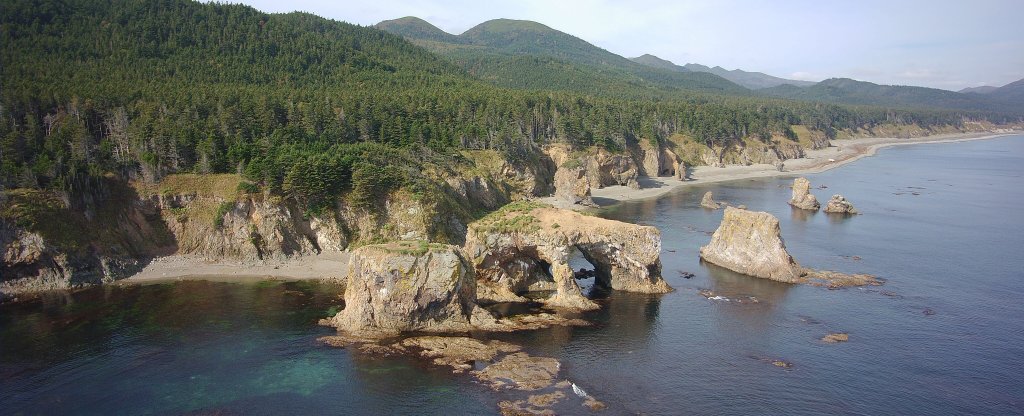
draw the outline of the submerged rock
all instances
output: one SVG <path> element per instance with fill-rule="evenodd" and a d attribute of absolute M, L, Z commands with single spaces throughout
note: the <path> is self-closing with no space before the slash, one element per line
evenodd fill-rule
<path fill-rule="evenodd" d="M 810 187 L 810 183 L 806 178 L 800 177 L 795 179 L 792 188 L 792 196 L 789 204 L 794 207 L 800 209 L 816 211 L 820 208 L 820 204 L 814 195 L 809 192 Z"/>
<path fill-rule="evenodd" d="M 821 271 L 801 267 L 788 252 L 781 235 L 778 219 L 766 212 L 755 212 L 727 207 L 720 226 L 713 234 L 711 242 L 699 250 L 701 259 L 736 272 L 752 276 L 790 283 L 802 283 L 835 288 L 839 287 L 882 284 L 875 276 L 863 274 L 848 274 L 831 271 Z"/>
<path fill-rule="evenodd" d="M 778 219 L 768 213 L 743 210 L 727 207 L 720 226 L 714 233 L 710 243 L 700 249 L 700 257 L 704 260 L 743 274 L 785 282 L 799 282 L 803 273 L 800 267 L 787 251 L 781 235 Z"/>
<path fill-rule="evenodd" d="M 414 241 L 401 241 L 385 244 L 364 246 L 352 251 L 350 258 L 344 309 L 329 321 L 331 325 L 351 333 L 388 334 L 410 331 L 444 332 L 471 329 L 475 310 L 476 290 L 472 267 L 463 257 L 458 247 L 454 246 Z"/>
<path fill-rule="evenodd" d="M 672 290 L 662 278 L 660 257 L 661 243 L 660 232 L 654 227 L 636 225 L 584 215 L 573 211 L 523 203 L 509 206 L 470 225 L 466 240 L 466 248 L 477 274 L 477 296 L 483 302 L 521 302 L 526 300 L 522 295 L 530 292 L 551 294 L 538 300 L 548 305 L 579 309 L 596 309 L 597 304 L 583 296 L 574 278 L 574 273 L 568 262 L 575 248 L 594 266 L 596 285 L 618 290 L 647 293 L 664 293 Z"/>
<path fill-rule="evenodd" d="M 831 333 L 821 338 L 821 341 L 832 344 L 837 343 L 844 342 L 848 342 L 849 338 L 848 334 L 844 333 Z"/>
<path fill-rule="evenodd" d="M 700 203 L 701 207 L 709 209 L 717 209 L 722 208 L 725 204 L 714 201 L 712 192 L 708 190 L 703 196 Z"/>
<path fill-rule="evenodd" d="M 858 214 L 858 212 L 851 203 L 839 194 L 835 194 L 828 202 L 823 212 L 829 213 L 850 214 Z"/>
<path fill-rule="evenodd" d="M 560 363 L 554 358 L 530 356 L 526 353 L 520 352 L 505 356 L 499 361 L 486 367 L 482 370 L 473 372 L 476 377 L 496 390 L 508 388 L 523 390 L 538 390 L 552 385 L 560 369 Z"/>
<path fill-rule="evenodd" d="M 471 370 L 475 361 L 491 361 L 500 353 L 507 353 L 519 351 L 521 347 L 517 345 L 495 340 L 485 342 L 473 338 L 465 337 L 422 336 L 404 339 L 398 344 L 402 347 L 418 349 L 420 355 L 426 358 L 431 358 L 434 364 L 452 367 L 456 373 Z"/>

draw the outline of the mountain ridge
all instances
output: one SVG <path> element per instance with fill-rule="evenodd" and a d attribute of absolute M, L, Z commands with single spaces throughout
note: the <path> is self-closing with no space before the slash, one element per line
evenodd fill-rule
<path fill-rule="evenodd" d="M 669 61 L 651 54 L 645 54 L 629 60 L 652 67 L 679 72 L 700 72 L 709 73 L 719 76 L 749 89 L 756 90 L 787 84 L 801 87 L 814 85 L 816 82 L 785 79 L 758 72 L 751 72 L 738 69 L 732 70 L 727 70 L 719 66 L 709 67 L 704 65 L 691 63 L 681 66 Z"/>
<path fill-rule="evenodd" d="M 742 95 L 750 93 L 746 88 L 714 74 L 669 70 L 649 67 L 603 49 L 575 36 L 549 27 L 538 22 L 508 19 L 494 19 L 483 22 L 458 35 L 448 38 L 424 29 L 420 21 L 405 18 L 379 22 L 375 27 L 404 37 L 454 61 L 471 73 L 498 86 L 517 88 L 532 88 L 539 87 L 607 95 L 622 92 L 634 94 L 657 94 L 667 91 L 696 91 Z"/>

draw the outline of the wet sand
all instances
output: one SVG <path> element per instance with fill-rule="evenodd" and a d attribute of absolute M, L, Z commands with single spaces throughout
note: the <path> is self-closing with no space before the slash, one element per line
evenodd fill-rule
<path fill-rule="evenodd" d="M 281 280 L 344 280 L 349 256 L 348 252 L 327 252 L 312 256 L 300 256 L 285 260 L 261 262 L 249 262 L 226 260 L 212 261 L 196 256 L 176 255 L 155 259 L 139 273 L 126 279 L 119 280 L 116 284 L 141 284 L 185 280 L 204 280 L 234 282 L 266 280 L 274 279 Z"/>

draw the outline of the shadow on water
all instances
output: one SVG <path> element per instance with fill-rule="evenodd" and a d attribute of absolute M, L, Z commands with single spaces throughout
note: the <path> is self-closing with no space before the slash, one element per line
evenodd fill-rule
<path fill-rule="evenodd" d="M 857 216 L 856 214 L 840 213 L 825 213 L 826 216 L 830 224 L 842 224 Z"/>
<path fill-rule="evenodd" d="M 815 211 L 802 209 L 794 207 L 791 207 L 790 213 L 790 217 L 792 221 L 797 222 L 801 222 L 810 220 L 819 212 Z"/>
<path fill-rule="evenodd" d="M 741 274 L 705 261 L 700 261 L 701 268 L 708 274 L 712 290 L 716 293 L 727 297 L 746 296 L 755 296 L 761 303 L 778 304 L 784 302 L 788 293 L 795 285 Z"/>

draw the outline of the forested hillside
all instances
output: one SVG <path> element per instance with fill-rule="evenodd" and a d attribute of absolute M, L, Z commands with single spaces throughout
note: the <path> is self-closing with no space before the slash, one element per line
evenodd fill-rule
<path fill-rule="evenodd" d="M 682 91 L 740 95 L 748 95 L 748 90 L 714 74 L 662 69 L 640 64 L 593 45 L 579 38 L 532 21 L 496 19 L 482 23 L 457 36 L 448 34 L 419 18 L 408 17 L 379 23 L 376 27 L 405 37 L 439 54 L 447 57 L 481 79 L 497 86 L 521 89 L 549 89 L 619 98 L 623 97 L 640 98 L 660 97 L 666 94 L 678 94 Z"/>
<path fill-rule="evenodd" d="M 420 165 L 434 158 L 452 158 L 461 149 L 492 149 L 510 153 L 553 142 L 565 142 L 578 149 L 599 145 L 616 152 L 642 140 L 657 142 L 680 132 L 706 144 L 748 137 L 770 139 L 774 133 L 791 136 L 790 125 L 801 124 L 823 132 L 895 122 L 930 125 L 960 125 L 967 117 L 1000 121 L 1013 117 L 994 112 L 914 111 L 801 103 L 766 98 L 702 94 L 684 88 L 634 87 L 620 97 L 547 87 L 549 83 L 572 83 L 574 76 L 553 82 L 541 69 L 565 63 L 557 58 L 507 55 L 496 65 L 480 55 L 478 66 L 513 65 L 532 74 L 514 89 L 500 88 L 475 78 L 474 64 L 467 71 L 393 34 L 301 13 L 265 14 L 247 6 L 201 3 L 183 0 L 45 1 L 17 0 L 5 2 L 0 19 L 0 88 L 0 185 L 7 188 L 38 188 L 71 191 L 88 187 L 93 179 L 108 175 L 152 181 L 172 172 L 242 173 L 259 187 L 286 195 L 325 198 L 352 190 L 380 194 L 380 187 L 403 186 L 415 181 Z M 473 42 L 484 43 L 494 34 L 480 29 Z"/>
<path fill-rule="evenodd" d="M 782 85 L 761 90 L 765 94 L 792 99 L 820 102 L 861 105 L 886 105 L 907 108 L 963 110 L 1011 112 L 1021 112 L 1024 108 L 1023 103 L 1010 103 L 991 99 L 991 94 L 969 94 L 923 87 L 882 85 L 845 78 L 835 78 L 825 80 L 809 87 L 799 88 L 789 85 Z"/>

